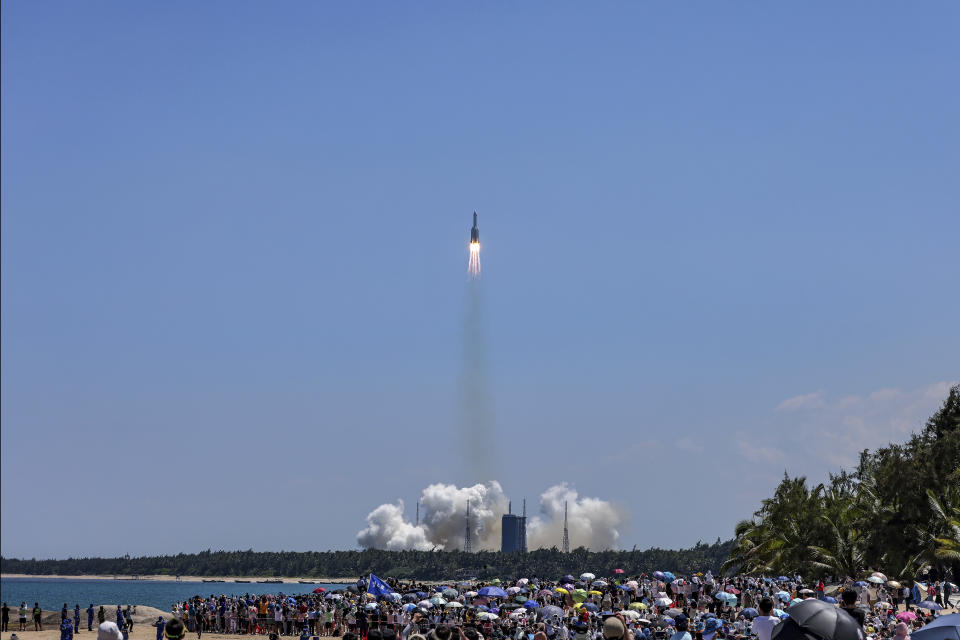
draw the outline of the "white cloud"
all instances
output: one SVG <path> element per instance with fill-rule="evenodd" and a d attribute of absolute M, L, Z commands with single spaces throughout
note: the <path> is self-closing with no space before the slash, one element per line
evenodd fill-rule
<path fill-rule="evenodd" d="M 773 463 L 781 461 L 785 459 L 785 453 L 780 449 L 770 446 L 761 444 L 757 444 L 743 438 L 738 441 L 738 451 L 746 458 L 754 462 L 769 463 Z"/>
<path fill-rule="evenodd" d="M 793 411 L 823 407 L 823 391 L 816 392 L 792 397 L 785 400 L 776 407 L 776 411 Z"/>
<path fill-rule="evenodd" d="M 954 382 L 942 381 L 916 389 L 880 388 L 864 396 L 842 396 L 833 401 L 822 392 L 796 396 L 783 401 L 775 410 L 789 413 L 778 418 L 776 433 L 781 434 L 779 440 L 789 440 L 797 455 L 791 457 L 797 469 L 790 469 L 794 473 L 807 473 L 819 475 L 826 471 L 839 471 L 839 467 L 850 468 L 858 462 L 860 451 L 907 440 L 911 433 L 919 431 L 931 415 L 939 408 Z M 745 448 L 741 447 L 741 453 L 750 459 L 763 458 L 763 454 L 755 449 L 767 448 L 770 443 L 753 443 Z M 817 461 L 827 462 L 825 468 L 818 466 Z M 770 457 L 771 463 L 779 458 Z"/>

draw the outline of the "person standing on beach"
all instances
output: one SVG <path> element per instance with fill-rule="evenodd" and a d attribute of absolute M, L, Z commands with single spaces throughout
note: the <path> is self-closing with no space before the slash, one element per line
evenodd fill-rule
<path fill-rule="evenodd" d="M 104 623 L 105 621 L 105 616 L 106 616 L 104 607 L 101 605 L 99 608 L 97 616 L 98 620 L 98 625 Z"/>
<path fill-rule="evenodd" d="M 73 626 L 72 622 L 68 616 L 62 619 L 60 626 L 60 640 L 73 640 Z"/>
<path fill-rule="evenodd" d="M 88 631 L 92 631 L 93 619 L 94 619 L 95 611 L 92 602 L 86 611 L 88 619 Z"/>
<path fill-rule="evenodd" d="M 42 622 L 42 610 L 39 606 L 39 602 L 35 602 L 35 605 L 33 609 L 33 616 L 35 628 L 35 631 L 43 631 Z"/>
<path fill-rule="evenodd" d="M 122 630 L 124 627 L 124 617 L 120 605 L 117 605 L 116 612 L 116 624 L 118 629 Z"/>
<path fill-rule="evenodd" d="M 27 622 L 27 613 L 28 611 L 26 607 L 25 602 L 22 602 L 18 611 L 19 615 L 19 631 L 25 631 Z"/>
<path fill-rule="evenodd" d="M 156 636 L 156 640 L 162 640 L 164 635 L 164 629 L 166 625 L 165 619 L 161 616 L 158 616 L 158 620 L 153 624 L 157 629 Z"/>
<path fill-rule="evenodd" d="M 9 617 L 10 609 L 6 602 L 3 602 L 2 607 L 0 610 L 0 631 L 4 632 L 8 632 L 9 621 Z"/>

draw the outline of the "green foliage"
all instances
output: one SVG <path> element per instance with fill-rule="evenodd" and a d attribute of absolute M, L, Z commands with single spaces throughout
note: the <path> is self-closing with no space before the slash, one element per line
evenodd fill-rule
<path fill-rule="evenodd" d="M 357 577 L 373 572 L 377 575 L 428 580 L 475 576 L 479 578 L 537 576 L 559 577 L 564 574 L 591 571 L 605 573 L 621 567 L 630 575 L 664 569 L 687 574 L 694 571 L 719 570 L 720 564 L 730 553 L 732 542 L 718 542 L 708 545 L 700 543 L 691 548 L 680 550 L 650 549 L 643 551 L 606 551 L 594 552 L 580 547 L 565 555 L 555 548 L 508 554 L 484 551 L 468 554 L 461 551 L 439 551 L 435 552 L 370 550 L 356 551 L 300 552 L 206 551 L 200 553 L 169 556 L 130 558 L 72 558 L 65 560 L 27 560 L 0 558 L 1 572 L 35 575 L 113 575 L 294 576 L 336 578 Z"/>
<path fill-rule="evenodd" d="M 892 444 L 873 452 L 863 451 L 855 471 L 830 476 L 828 482 L 809 489 L 805 478 L 784 477 L 771 498 L 764 500 L 752 519 L 738 523 L 730 556 L 723 565 L 723 570 L 753 573 L 786 573 L 799 571 L 805 575 L 859 576 L 874 569 L 910 581 L 931 567 L 941 570 L 952 567 L 955 575 L 960 575 L 960 385 L 953 387 L 940 409 L 928 420 L 924 428 L 904 445 Z"/>

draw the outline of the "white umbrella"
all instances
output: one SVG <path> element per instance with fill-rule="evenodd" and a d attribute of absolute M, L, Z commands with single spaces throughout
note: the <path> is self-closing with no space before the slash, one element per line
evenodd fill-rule
<path fill-rule="evenodd" d="M 433 607 L 433 605 L 430 601 L 426 600 L 424 600 L 417 603 L 419 607 L 423 608 L 428 609 Z"/>
<path fill-rule="evenodd" d="M 630 609 L 620 612 L 623 616 L 633 620 L 638 620 L 641 616 L 639 612 L 635 610 L 628 610 Z"/>
<path fill-rule="evenodd" d="M 478 619 L 485 620 L 485 621 L 490 620 L 490 621 L 499 619 L 499 616 L 496 615 L 489 612 L 482 612 L 478 615 Z"/>
<path fill-rule="evenodd" d="M 580 579 L 584 581 L 591 581 L 595 579 L 596 578 L 595 574 L 589 573 L 584 573 L 580 575 Z"/>
<path fill-rule="evenodd" d="M 659 598 L 655 601 L 655 605 L 663 607 L 670 606 L 672 603 L 672 599 L 664 597 L 663 598 Z"/>
<path fill-rule="evenodd" d="M 876 584 L 882 584 L 885 580 L 878 576 L 874 575 L 869 577 L 866 580 L 871 583 Z"/>
<path fill-rule="evenodd" d="M 468 591 L 463 595 L 468 598 L 473 598 L 477 596 L 479 594 L 475 591 Z"/>
<path fill-rule="evenodd" d="M 444 606 L 447 608 L 462 608 L 465 606 L 464 605 L 458 602 L 449 602 Z"/>

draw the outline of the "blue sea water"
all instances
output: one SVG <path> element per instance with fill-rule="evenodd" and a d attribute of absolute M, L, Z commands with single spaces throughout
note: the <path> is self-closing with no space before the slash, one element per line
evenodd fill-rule
<path fill-rule="evenodd" d="M 78 603 L 83 611 L 90 604 L 127 604 L 146 605 L 170 612 L 173 603 L 183 601 L 195 595 L 207 596 L 214 595 L 275 594 L 279 592 L 291 595 L 310 593 L 316 588 L 323 587 L 329 590 L 344 588 L 343 584 L 318 583 L 314 584 L 287 583 L 281 584 L 260 584 L 251 579 L 251 583 L 236 583 L 231 581 L 219 583 L 183 582 L 172 580 L 110 580 L 88 579 L 32 578 L 4 578 L 0 579 L 0 599 L 14 609 L 23 601 L 30 607 L 37 601 L 44 610 L 59 611 L 65 602 L 71 610 Z"/>

